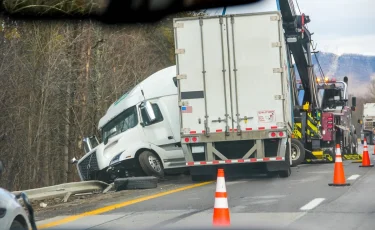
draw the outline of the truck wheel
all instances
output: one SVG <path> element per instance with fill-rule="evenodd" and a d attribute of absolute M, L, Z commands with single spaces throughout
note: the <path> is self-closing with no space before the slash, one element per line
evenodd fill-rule
<path fill-rule="evenodd" d="M 286 154 L 285 159 L 286 162 L 288 162 L 288 166 L 287 170 L 283 170 L 278 172 L 279 176 L 282 178 L 286 178 L 290 176 L 291 174 L 291 169 L 289 161 L 290 163 L 290 155 L 288 154 Z"/>
<path fill-rule="evenodd" d="M 10 230 L 26 230 L 28 229 L 17 220 L 14 220 L 10 228 Z"/>
<path fill-rule="evenodd" d="M 159 178 L 163 178 L 164 176 L 164 170 L 162 164 L 158 158 L 155 154 L 149 151 L 143 151 L 139 156 L 139 162 L 141 167 L 147 176 L 154 176 Z"/>
<path fill-rule="evenodd" d="M 292 167 L 298 166 L 300 164 L 305 160 L 305 150 L 303 145 L 300 141 L 296 139 L 292 139 L 291 144 L 291 151 L 292 163 Z M 288 146 L 287 149 L 288 151 Z"/>

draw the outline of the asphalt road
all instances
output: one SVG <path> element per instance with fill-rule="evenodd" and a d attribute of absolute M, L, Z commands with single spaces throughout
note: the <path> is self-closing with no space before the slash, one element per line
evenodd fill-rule
<path fill-rule="evenodd" d="M 375 168 L 359 168 L 360 164 L 349 161 L 344 161 L 344 167 L 347 180 L 352 185 L 345 187 L 332 187 L 327 185 L 333 180 L 333 164 L 320 164 L 302 165 L 292 169 L 292 175 L 288 178 L 275 178 L 257 177 L 226 181 L 232 226 L 247 227 L 261 226 L 266 227 L 284 227 L 288 229 L 301 229 L 305 230 L 316 229 L 368 230 L 374 228 L 375 208 L 375 202 L 372 197 L 375 193 Z M 48 229 L 102 229 L 111 230 L 118 229 L 161 228 L 166 227 L 174 229 L 179 228 L 212 227 L 212 215 L 214 203 L 215 183 L 205 185 L 149 199 L 141 202 L 137 201 L 116 209 L 88 214 L 82 215 L 77 218 L 73 216 L 69 217 L 72 221 Z M 374 163 L 373 146 L 369 146 L 370 158 Z M 68 216 L 65 212 L 64 216 L 58 216 L 54 220 L 62 219 Z M 121 197 L 115 200 L 119 203 L 123 201 Z"/>

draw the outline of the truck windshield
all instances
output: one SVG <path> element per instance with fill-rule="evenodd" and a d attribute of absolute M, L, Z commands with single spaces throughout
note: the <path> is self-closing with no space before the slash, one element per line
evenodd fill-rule
<path fill-rule="evenodd" d="M 113 119 L 103 127 L 102 132 L 103 141 L 106 143 L 109 137 L 115 136 L 125 131 L 134 127 L 138 124 L 138 117 L 137 113 L 136 106 L 132 106 L 123 112 Z"/>

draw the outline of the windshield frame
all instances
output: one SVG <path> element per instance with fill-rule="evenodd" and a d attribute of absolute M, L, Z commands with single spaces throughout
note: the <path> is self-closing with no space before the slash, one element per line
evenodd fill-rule
<path fill-rule="evenodd" d="M 121 112 L 121 113 L 112 119 L 104 125 L 101 131 L 102 138 L 104 143 L 106 144 L 107 143 L 109 138 L 116 136 L 121 133 L 125 132 L 128 130 L 135 128 L 139 123 L 140 119 L 139 120 L 139 115 L 137 107 L 137 105 L 134 105 Z M 132 115 L 133 117 L 131 121 L 132 122 L 129 126 L 129 121 L 127 121 L 128 125 L 128 127 L 124 129 L 124 127 L 121 128 L 121 123 L 125 124 L 124 123 L 123 121 L 130 118 Z M 117 130 L 111 133 L 110 131 L 115 128 Z"/>

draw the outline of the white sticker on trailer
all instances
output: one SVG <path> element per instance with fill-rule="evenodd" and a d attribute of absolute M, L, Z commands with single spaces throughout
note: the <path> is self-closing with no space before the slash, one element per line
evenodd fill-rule
<path fill-rule="evenodd" d="M 261 123 L 270 123 L 275 122 L 276 118 L 275 120 L 275 110 L 264 110 L 262 111 L 258 111 L 258 122 Z"/>
<path fill-rule="evenodd" d="M 204 153 L 205 151 L 205 150 L 204 146 L 192 146 L 192 153 Z"/>

